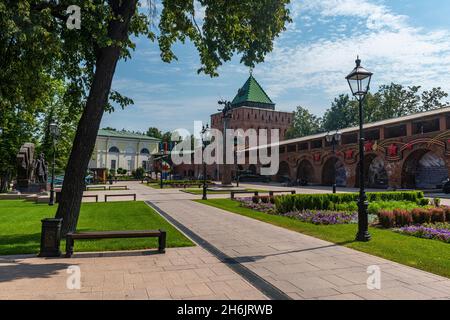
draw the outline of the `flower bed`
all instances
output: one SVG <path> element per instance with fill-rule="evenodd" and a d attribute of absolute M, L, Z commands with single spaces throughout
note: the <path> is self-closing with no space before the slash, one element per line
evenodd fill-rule
<path fill-rule="evenodd" d="M 311 211 L 313 210 L 296 211 L 280 214 L 275 210 L 275 206 L 272 200 L 274 198 L 266 197 L 247 197 L 245 198 L 238 198 L 236 199 L 240 204 L 243 207 L 262 212 L 270 214 L 276 214 L 297 219 L 306 222 L 323 225 L 357 223 L 357 213 L 355 212 L 322 211 Z"/>
<path fill-rule="evenodd" d="M 275 213 L 275 207 L 273 203 L 269 201 L 263 201 L 265 202 L 260 201 L 256 202 L 254 197 L 244 197 L 242 198 L 236 198 L 237 201 L 241 203 L 239 204 L 243 207 L 262 212 L 271 214 Z"/>
<path fill-rule="evenodd" d="M 414 226 L 408 226 L 397 229 L 394 231 L 404 234 L 421 238 L 429 239 L 433 239 L 445 242 L 450 243 L 450 228 L 441 228 L 422 225 L 416 225 Z"/>
<path fill-rule="evenodd" d="M 296 211 L 283 214 L 285 216 L 297 219 L 302 221 L 312 223 L 318 225 L 329 225 L 342 224 L 357 223 L 357 212 L 346 212 L 324 211 Z"/>

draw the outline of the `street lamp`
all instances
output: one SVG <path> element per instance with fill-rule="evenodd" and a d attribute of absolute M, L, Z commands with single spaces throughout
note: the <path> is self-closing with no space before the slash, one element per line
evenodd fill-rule
<path fill-rule="evenodd" d="M 326 141 L 331 144 L 332 144 L 332 152 L 335 159 L 336 157 L 336 145 L 340 142 L 342 134 L 341 133 L 339 130 L 335 130 L 337 131 L 333 134 L 330 134 L 329 131 L 326 135 Z M 336 193 L 336 164 L 337 160 L 336 159 L 334 163 L 333 182 L 333 186 L 332 184 L 333 189 L 333 193 Z"/>
<path fill-rule="evenodd" d="M 55 170 L 56 148 L 56 139 L 58 138 L 59 134 L 59 129 L 56 123 L 50 123 L 49 128 L 50 135 L 52 136 L 53 148 L 53 149 L 52 172 L 50 194 L 49 205 L 52 206 L 54 205 L 54 196 L 55 190 L 54 190 Z"/>
<path fill-rule="evenodd" d="M 206 164 L 205 157 L 204 153 L 209 139 L 209 134 L 210 130 L 208 124 L 205 125 L 207 126 L 202 126 L 201 134 L 202 140 L 202 155 L 203 175 L 203 189 L 202 200 L 207 200 L 207 194 L 206 169 Z"/>
<path fill-rule="evenodd" d="M 223 126 L 223 133 L 224 137 L 226 137 L 228 126 L 229 128 L 229 123 L 232 118 L 232 110 L 233 108 L 231 102 L 223 100 L 222 100 L 217 102 L 219 103 L 217 104 L 225 106 L 221 109 L 218 110 L 222 112 Z M 225 185 L 230 185 L 231 183 L 231 174 L 230 170 L 231 170 L 229 166 L 227 166 L 226 159 L 227 148 L 226 143 L 226 139 L 224 139 L 223 144 L 223 161 L 222 184 Z"/>
<path fill-rule="evenodd" d="M 356 236 L 356 241 L 368 241 L 372 238 L 368 231 L 368 215 L 367 211 L 368 205 L 367 197 L 365 193 L 364 182 L 365 182 L 364 171 L 364 146 L 365 140 L 363 126 L 363 108 L 362 103 L 368 92 L 370 86 L 371 78 L 373 74 L 361 66 L 361 60 L 357 56 L 356 66 L 346 78 L 348 82 L 353 95 L 359 101 L 359 133 L 360 137 L 359 142 L 359 184 L 360 188 L 359 192 L 358 213 L 358 232 Z"/>

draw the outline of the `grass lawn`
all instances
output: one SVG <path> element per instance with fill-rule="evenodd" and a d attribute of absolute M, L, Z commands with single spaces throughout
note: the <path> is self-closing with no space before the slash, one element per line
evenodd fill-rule
<path fill-rule="evenodd" d="M 111 202 L 109 203 L 83 203 L 78 224 L 78 231 L 136 230 L 153 229 L 165 229 L 167 233 L 167 247 L 177 247 L 190 246 L 194 244 L 152 209 L 143 202 Z M 19 200 L 0 200 L 0 255 L 35 253 L 39 252 L 40 243 L 41 219 L 55 216 L 56 207 L 50 207 L 46 204 L 36 204 Z M 157 248 L 157 238 L 136 238 L 134 239 L 119 239 L 81 240 L 75 241 L 75 252 L 86 251 L 106 251 Z M 65 248 L 64 240 L 60 249 L 64 252 Z"/>
<path fill-rule="evenodd" d="M 213 199 L 209 200 L 196 200 L 198 202 L 252 218 L 291 230 L 315 237 L 390 260 L 450 278 L 450 245 L 441 241 L 424 239 L 414 237 L 395 233 L 389 230 L 385 230 L 371 227 L 369 231 L 372 236 L 372 240 L 366 243 L 354 241 L 357 230 L 357 224 L 337 225 L 316 225 L 285 217 L 267 214 L 250 209 L 241 207 L 238 202 L 228 199 Z"/>

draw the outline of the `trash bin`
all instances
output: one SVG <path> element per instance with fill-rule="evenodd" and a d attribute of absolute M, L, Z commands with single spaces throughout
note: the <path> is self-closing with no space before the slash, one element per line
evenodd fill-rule
<path fill-rule="evenodd" d="M 39 257 L 57 257 L 61 256 L 60 246 L 61 234 L 61 227 L 63 219 L 51 218 L 47 218 L 42 220 L 41 219 L 42 224 L 41 239 L 41 243 Z"/>

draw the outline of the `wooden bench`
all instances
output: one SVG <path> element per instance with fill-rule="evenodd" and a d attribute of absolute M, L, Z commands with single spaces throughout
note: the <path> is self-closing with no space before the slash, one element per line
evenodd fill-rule
<path fill-rule="evenodd" d="M 110 197 L 125 197 L 130 196 L 130 197 L 132 196 L 135 202 L 136 200 L 136 194 L 112 194 L 108 195 L 105 195 L 105 202 L 107 202 L 107 199 Z"/>
<path fill-rule="evenodd" d="M 83 198 L 95 198 L 95 201 L 98 202 L 98 195 L 82 195 Z"/>
<path fill-rule="evenodd" d="M 285 193 L 296 194 L 296 190 L 290 190 L 282 191 L 284 190 L 279 190 L 277 191 L 269 191 L 269 196 L 273 196 L 276 193 Z"/>
<path fill-rule="evenodd" d="M 158 249 L 159 253 L 165 253 L 166 243 L 166 231 L 162 230 L 142 230 L 138 231 L 103 231 L 81 232 L 68 233 L 66 236 L 66 258 L 70 258 L 73 254 L 74 248 L 74 239 L 100 239 L 123 238 L 135 238 L 154 237 L 158 237 Z"/>
<path fill-rule="evenodd" d="M 259 194 L 259 192 L 257 191 L 247 191 L 241 190 L 243 191 L 230 191 L 230 195 L 231 199 L 235 199 L 235 194 L 253 194 L 254 196 L 258 196 Z"/>
<path fill-rule="evenodd" d="M 128 187 L 126 186 L 109 186 L 109 190 L 128 190 Z"/>
<path fill-rule="evenodd" d="M 94 186 L 86 186 L 85 189 L 87 191 L 90 189 L 97 189 L 106 190 L 106 186 L 98 186 L 92 185 Z"/>

